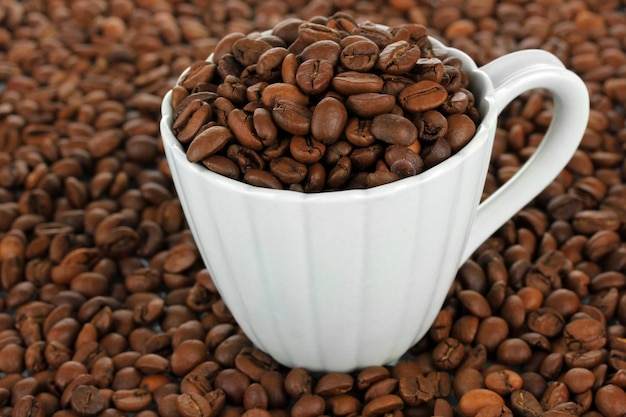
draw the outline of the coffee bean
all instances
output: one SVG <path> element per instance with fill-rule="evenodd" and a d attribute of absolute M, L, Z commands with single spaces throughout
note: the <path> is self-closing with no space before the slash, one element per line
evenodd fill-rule
<path fill-rule="evenodd" d="M 445 88 L 436 82 L 428 80 L 424 80 L 418 82 L 403 89 L 399 94 L 398 99 L 401 105 L 406 111 L 417 112 L 421 112 L 434 109 L 445 102 L 447 95 Z"/>
<path fill-rule="evenodd" d="M 378 114 L 373 120 L 370 129 L 373 136 L 380 140 L 393 145 L 401 145 L 408 146 L 417 140 L 417 128 L 407 119 L 405 117 L 393 114 Z"/>
<path fill-rule="evenodd" d="M 327 97 L 319 101 L 312 113 L 311 120 L 311 133 L 314 138 L 325 145 L 330 145 L 338 140 L 343 132 L 347 122 L 348 117 L 348 113 L 344 105 L 338 99 L 331 97 Z"/>
<path fill-rule="evenodd" d="M 504 399 L 494 392 L 487 389 L 478 388 L 469 391 L 462 396 L 459 401 L 459 408 L 466 416 L 476 416 L 481 410 L 487 406 L 490 406 L 494 404 L 504 406 Z"/>
<path fill-rule="evenodd" d="M 304 394 L 296 400 L 292 407 L 290 414 L 294 417 L 311 417 L 321 415 L 324 411 L 326 406 L 324 399 L 320 396 L 312 394 Z"/>
<path fill-rule="evenodd" d="M 74 403 L 86 390 L 101 416 L 177 414 L 176 398 L 194 392 L 210 404 L 210 414 L 284 416 L 295 399 L 326 380 L 322 372 L 294 384 L 294 369 L 239 362 L 243 383 L 221 390 L 242 348 L 250 344 L 231 317 L 213 285 L 197 272 L 197 254 L 193 247 L 158 139 L 159 99 L 173 86 L 174 130 L 191 159 L 222 175 L 251 182 L 255 170 L 269 174 L 270 160 L 288 156 L 308 167 L 300 191 L 322 192 L 332 171 L 336 189 L 382 184 L 414 172 L 405 146 L 388 144 L 371 135 L 371 120 L 356 116 L 345 104 L 349 97 L 369 92 L 395 97 L 390 113 L 409 119 L 419 133 L 412 149 L 428 169 L 454 153 L 449 121 L 462 115 L 478 122 L 472 87 L 457 58 L 440 56 L 426 38 L 427 27 L 405 21 L 428 23 L 448 43 L 468 52 L 480 66 L 514 49 L 546 48 L 583 77 L 591 93 L 589 125 L 579 148 L 565 170 L 531 203 L 491 238 L 464 264 L 432 329 L 396 366 L 374 367 L 348 374 L 355 379 L 350 392 L 324 397 L 315 413 L 346 415 L 381 412 L 389 404 L 376 398 L 399 395 L 403 406 L 386 413 L 450 415 L 464 393 L 485 388 L 502 398 L 475 411 L 475 415 L 619 415 L 624 382 L 623 323 L 626 316 L 623 270 L 626 258 L 620 244 L 624 220 L 623 153 L 623 86 L 621 82 L 623 18 L 613 3 L 599 7 L 591 2 L 555 6 L 548 15 L 538 3 L 422 4 L 418 9 L 402 0 L 381 4 L 345 4 L 347 12 L 334 13 L 339 5 L 291 7 L 306 19 L 285 18 L 285 10 L 264 4 L 217 4 L 205 15 L 193 3 L 174 8 L 117 0 L 101 10 L 84 0 L 74 1 L 71 8 L 54 4 L 42 11 L 18 2 L 6 2 L 1 34 L 6 55 L 0 67 L 5 87 L 0 103 L 0 265 L 0 281 L 6 296 L 0 299 L 0 369 L 12 371 L 0 378 L 0 415 L 92 415 Z M 501 115 L 483 199 L 518 170 L 540 143 L 553 113 L 548 95 L 533 91 L 514 100 Z M 273 121 L 271 110 L 281 98 L 299 103 L 311 112 L 310 133 L 296 138 Z M 401 92 L 425 80 L 441 85 L 447 96 L 435 109 L 417 113 L 402 108 Z M 318 96 L 301 91 L 295 75 L 306 60 L 322 60 L 334 67 L 330 83 Z M 172 381 L 169 359 L 185 339 L 206 342 L 206 359 Z M 431 353 L 450 337 L 460 341 L 465 356 L 456 368 L 440 370 Z M 433 387 L 432 400 L 412 407 L 399 390 L 399 379 L 409 378 L 421 387 Z M 151 392 L 146 408 L 128 412 L 114 387 Z M 259 383 L 267 393 L 268 409 L 243 410 L 243 394 L 256 391 Z M 198 138 L 219 125 L 232 138 L 215 150 Z M 244 136 L 254 144 L 245 150 L 228 125 L 228 115 L 236 109 Z M 403 54 L 386 54 L 405 42 L 421 50 L 417 62 L 402 61 Z M 466 290 L 476 291 L 488 304 L 490 316 L 467 300 Z M 286 186 L 275 177 L 258 178 L 257 185 Z M 399 75 L 381 72 L 400 65 L 413 66 Z M 186 67 L 192 67 L 176 87 L 170 84 Z M 389 22 L 389 31 L 361 21 Z M 445 395 L 447 379 L 454 386 L 449 397 Z M 520 370 L 521 390 L 511 369 Z M 272 35 L 260 34 L 279 21 Z M 214 63 L 203 60 L 213 50 Z M 428 398 L 429 389 L 415 392 Z"/>
<path fill-rule="evenodd" d="M 420 48 L 404 40 L 400 40 L 387 45 L 380 53 L 377 63 L 377 68 L 383 72 L 400 75 L 410 72 L 416 64 L 421 54 Z"/>
<path fill-rule="evenodd" d="M 380 76 L 373 73 L 353 71 L 345 71 L 345 72 L 335 75 L 331 82 L 334 89 L 339 93 L 348 96 L 356 94 L 369 93 L 379 93 L 382 91 L 384 84 L 384 79 Z"/>
<path fill-rule="evenodd" d="M 328 396 L 339 395 L 347 393 L 353 388 L 354 383 L 354 379 L 350 374 L 336 373 L 327 373 L 317 381 L 313 391 L 315 395 Z"/>
<path fill-rule="evenodd" d="M 332 80 L 334 73 L 334 69 L 332 63 L 324 59 L 306 59 L 298 68 L 296 74 L 296 81 L 301 90 L 308 95 L 315 95 L 320 94 L 328 88 Z"/>
<path fill-rule="evenodd" d="M 78 413 L 79 415 L 90 416 L 98 415 L 105 407 L 105 400 L 103 396 L 97 388 L 93 386 L 81 385 L 74 389 L 70 401 L 72 409 Z"/>

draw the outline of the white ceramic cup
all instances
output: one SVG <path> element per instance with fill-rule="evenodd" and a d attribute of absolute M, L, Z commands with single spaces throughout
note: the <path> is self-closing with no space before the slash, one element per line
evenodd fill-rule
<path fill-rule="evenodd" d="M 460 57 L 469 76 L 482 118 L 474 138 L 462 150 L 440 164 L 416 176 L 366 190 L 352 190 L 311 194 L 255 187 L 215 174 L 199 164 L 188 163 L 183 149 L 172 133 L 171 92 L 163 99 L 161 129 L 166 155 L 180 201 L 201 256 L 219 291 L 240 327 L 255 345 L 288 367 L 303 367 L 313 371 L 348 371 L 372 365 L 388 364 L 396 360 L 425 335 L 439 311 L 459 267 L 483 241 L 547 186 L 562 170 L 578 146 L 588 120 L 589 100 L 586 86 L 553 55 L 537 49 L 511 53 L 479 68 L 465 53 L 448 47 L 448 55 Z M 519 172 L 485 201 L 480 200 L 489 164 L 498 116 L 508 103 L 527 90 L 544 88 L 554 96 L 553 121 L 540 145 Z M 445 47 L 433 39 L 435 47 Z"/>

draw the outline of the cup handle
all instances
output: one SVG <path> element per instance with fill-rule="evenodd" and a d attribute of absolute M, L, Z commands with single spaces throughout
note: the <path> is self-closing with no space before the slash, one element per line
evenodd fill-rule
<path fill-rule="evenodd" d="M 515 175 L 484 201 L 480 203 L 467 242 L 462 262 L 469 258 L 478 247 L 503 224 L 537 195 L 556 177 L 567 164 L 579 145 L 588 122 L 589 112 L 589 95 L 586 86 L 579 77 L 567 69 L 554 55 L 542 50 L 525 50 L 507 54 L 479 68 L 492 80 L 495 90 L 495 108 L 498 116 L 510 102 L 521 94 L 532 89 L 545 89 L 552 94 L 554 105 L 552 121 L 544 137 L 532 156 Z"/>

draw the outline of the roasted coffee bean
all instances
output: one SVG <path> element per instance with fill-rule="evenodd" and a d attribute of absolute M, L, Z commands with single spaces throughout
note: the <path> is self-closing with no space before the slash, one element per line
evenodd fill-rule
<path fill-rule="evenodd" d="M 455 113 L 447 117 L 448 124 L 447 122 L 448 127 L 445 136 L 446 139 L 450 145 L 452 152 L 457 152 L 469 142 L 475 134 L 476 128 L 475 122 L 467 115 L 459 113 Z"/>
<path fill-rule="evenodd" d="M 424 163 L 420 156 L 412 151 L 408 147 L 398 144 L 394 144 L 386 148 L 384 158 L 391 172 L 402 178 L 419 174 L 424 168 Z"/>
<path fill-rule="evenodd" d="M 218 152 L 226 146 L 234 137 L 230 130 L 223 126 L 212 126 L 205 129 L 192 140 L 186 153 L 187 159 L 191 162 L 197 162 L 203 160 L 212 155 Z"/>
<path fill-rule="evenodd" d="M 277 125 L 282 129 L 294 135 L 305 135 L 309 133 L 311 126 L 312 113 L 310 109 L 304 105 L 290 100 L 281 99 L 275 103 L 272 109 L 272 116 Z"/>
<path fill-rule="evenodd" d="M 352 375 L 341 373 L 327 373 L 317 381 L 313 391 L 315 395 L 327 396 L 340 395 L 349 392 L 353 387 L 354 383 L 354 379 Z"/>
<path fill-rule="evenodd" d="M 152 401 L 152 396 L 150 392 L 142 388 L 135 388 L 137 389 L 125 390 L 118 390 L 113 392 L 111 399 L 117 409 L 123 412 L 137 412 L 146 408 Z"/>
<path fill-rule="evenodd" d="M 348 96 L 356 94 L 369 93 L 378 93 L 382 91 L 384 84 L 384 79 L 376 74 L 365 72 L 347 71 L 336 75 L 332 80 L 332 87 L 339 93 Z"/>
<path fill-rule="evenodd" d="M 372 124 L 370 130 L 373 136 L 382 141 L 394 145 L 400 145 L 409 146 L 417 140 L 417 128 L 405 117 L 393 114 L 380 114 L 373 118 Z"/>
<path fill-rule="evenodd" d="M 209 403 L 209 416 L 287 417 L 296 399 L 327 383 L 326 373 L 303 373 L 302 383 L 294 383 L 299 370 L 240 362 L 239 383 L 225 384 L 243 347 L 251 345 L 227 311 L 215 287 L 198 273 L 195 250 L 179 252 L 181 243 L 194 246 L 171 186 L 169 170 L 157 140 L 160 97 L 173 86 L 174 130 L 191 160 L 239 181 L 258 170 L 268 174 L 271 160 L 286 156 L 308 166 L 300 187 L 288 187 L 275 177 L 257 183 L 318 193 L 326 188 L 327 178 L 343 156 L 352 164 L 346 179 L 342 164 L 333 173 L 338 189 L 373 186 L 413 172 L 403 161 L 408 148 L 430 168 L 454 153 L 450 119 L 478 121 L 472 87 L 457 57 L 445 57 L 428 42 L 426 27 L 408 21 L 432 24 L 436 36 L 468 53 L 480 66 L 514 49 L 546 48 L 582 76 L 590 90 L 590 122 L 579 149 L 563 172 L 532 202 L 483 245 L 462 268 L 431 331 L 397 364 L 344 374 L 355 378 L 350 391 L 336 395 L 332 388 L 302 414 L 366 415 L 463 415 L 488 416 L 621 415 L 623 399 L 626 307 L 623 240 L 625 189 L 622 183 L 624 122 L 620 106 L 624 99 L 622 34 L 626 23 L 617 5 L 586 1 L 547 8 L 542 2 L 444 2 L 429 4 L 347 2 L 338 14 L 339 4 L 290 6 L 301 18 L 285 18 L 287 9 L 267 7 L 266 2 L 215 4 L 206 15 L 193 4 L 172 6 L 115 0 L 106 9 L 78 0 L 69 7 L 54 3 L 42 9 L 27 2 L 6 2 L 0 15 L 4 54 L 0 72 L 4 87 L 0 104 L 0 280 L 5 296 L 0 299 L 0 369 L 0 406 L 0 415 L 180 415 L 175 399 L 193 393 Z M 548 94 L 532 91 L 514 100 L 501 115 L 483 198 L 518 171 L 543 138 L 553 112 Z M 405 117 L 418 129 L 413 147 L 386 144 L 371 134 L 371 118 L 358 117 L 346 104 L 348 97 L 367 92 L 394 96 L 395 104 L 387 113 Z M 294 137 L 275 123 L 271 110 L 281 98 L 299 103 L 311 112 L 310 133 Z M 441 85 L 447 96 L 435 109 L 414 113 L 403 108 L 400 93 L 425 80 Z M 329 85 L 315 96 L 297 86 L 298 68 L 308 60 L 322 60 L 334 67 Z M 431 353 L 450 337 L 462 343 L 464 356 L 458 367 L 440 370 Z M 181 360 L 185 340 L 205 342 L 206 355 L 201 363 L 172 380 L 171 359 L 176 358 L 182 370 L 192 355 Z M 260 384 L 267 393 L 267 409 L 243 407 L 245 392 L 257 392 Z M 487 405 L 461 398 L 477 389 L 486 389 L 503 399 Z M 420 48 L 420 58 L 413 63 L 387 51 L 406 43 Z M 242 146 L 227 121 L 234 109 L 238 125 L 259 150 Z M 402 377 L 433 389 L 433 398 L 416 407 L 408 403 L 431 397 L 428 389 L 398 391 Z M 218 127 L 228 130 L 223 143 L 208 143 L 203 136 Z M 468 301 L 467 289 L 481 294 L 492 314 Z M 129 389 L 148 399 L 129 405 L 119 392 Z M 390 30 L 359 22 L 366 20 L 388 22 Z M 190 70 L 177 86 L 170 85 L 187 66 Z M 401 64 L 413 67 L 399 74 L 388 74 Z M 460 143 L 472 136 L 461 128 Z M 261 32 L 279 22 L 271 36 Z M 451 381 L 454 392 L 446 394 L 446 381 Z M 215 50 L 212 64 L 203 58 Z M 185 409 L 198 416 L 198 408 Z"/>
<path fill-rule="evenodd" d="M 406 111 L 415 112 L 422 112 L 434 109 L 445 102 L 447 98 L 447 93 L 445 89 L 442 85 L 430 80 L 424 80 L 416 83 L 405 88 L 399 93 L 398 98 L 400 104 Z"/>
<path fill-rule="evenodd" d="M 317 416 L 323 414 L 326 406 L 323 397 L 317 395 L 311 394 L 304 394 L 296 400 L 292 407 L 291 412 L 291 416 L 296 417 L 312 417 Z"/>
<path fill-rule="evenodd" d="M 311 133 L 313 138 L 325 145 L 329 145 L 337 141 L 341 136 L 344 131 L 348 118 L 348 113 L 343 103 L 337 99 L 332 97 L 327 97 L 319 101 L 312 113 L 311 120 Z"/>
<path fill-rule="evenodd" d="M 497 405 L 504 406 L 504 399 L 492 390 L 478 388 L 467 392 L 459 399 L 459 410 L 468 416 L 475 416 L 484 408 L 488 406 Z"/>
<path fill-rule="evenodd" d="M 361 93 L 348 96 L 346 103 L 346 107 L 354 114 L 359 117 L 368 118 L 372 118 L 378 115 L 390 113 L 396 104 L 395 97 L 387 94 L 379 93 Z"/>
<path fill-rule="evenodd" d="M 298 66 L 296 74 L 296 81 L 301 90 L 308 95 L 318 95 L 325 91 L 331 83 L 334 73 L 334 69 L 332 63 L 324 59 L 308 59 Z"/>
<path fill-rule="evenodd" d="M 380 53 L 377 63 L 377 68 L 381 71 L 386 73 L 399 75 L 408 73 L 414 68 L 421 54 L 419 46 L 410 43 L 404 40 L 400 40 L 387 45 Z"/>
<path fill-rule="evenodd" d="M 80 415 L 91 416 L 98 415 L 105 407 L 105 399 L 101 392 L 95 386 L 79 385 L 72 392 L 70 403 L 72 409 Z"/>
<path fill-rule="evenodd" d="M 376 43 L 365 37 L 361 37 L 344 46 L 340 54 L 340 61 L 343 66 L 350 70 L 361 72 L 368 72 L 375 66 L 379 56 L 379 47 Z"/>
<path fill-rule="evenodd" d="M 308 371 L 303 368 L 292 368 L 285 376 L 284 386 L 288 395 L 296 399 L 306 394 L 312 394 L 313 390 L 313 380 Z"/>

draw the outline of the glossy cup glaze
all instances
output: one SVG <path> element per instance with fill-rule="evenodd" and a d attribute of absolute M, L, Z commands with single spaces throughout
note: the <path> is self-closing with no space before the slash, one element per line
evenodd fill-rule
<path fill-rule="evenodd" d="M 199 251 L 222 296 L 239 325 L 255 345 L 286 366 L 328 371 L 346 371 L 395 361 L 425 335 L 441 307 L 459 267 L 483 241 L 548 185 L 568 162 L 579 143 L 588 120 L 589 102 L 587 87 L 554 56 L 538 49 L 511 53 L 479 68 L 465 53 L 448 47 L 448 55 L 461 57 L 482 117 L 474 138 L 462 150 L 440 164 L 416 176 L 366 190 L 351 190 L 310 194 L 256 187 L 215 174 L 201 165 L 188 162 L 183 149 L 172 133 L 171 92 L 163 99 L 161 129 L 165 151 L 178 195 Z M 481 204 L 480 199 L 489 164 L 498 115 L 508 103 L 525 91 L 539 88 L 547 89 L 554 97 L 554 119 L 537 151 L 513 178 Z M 437 40 L 432 40 L 435 47 L 445 48 Z"/>

